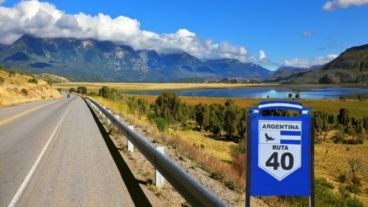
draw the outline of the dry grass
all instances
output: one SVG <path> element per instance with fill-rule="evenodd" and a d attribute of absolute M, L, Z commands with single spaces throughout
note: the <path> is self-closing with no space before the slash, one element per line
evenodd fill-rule
<path fill-rule="evenodd" d="M 324 142 L 320 144 L 315 144 L 315 172 L 317 177 L 321 177 L 325 178 L 335 186 L 339 185 L 337 178 L 340 174 L 351 176 L 349 169 L 348 160 L 355 158 L 360 158 L 363 163 L 362 169 L 359 173 L 359 175 L 362 179 L 363 183 L 362 188 L 364 192 L 368 188 L 368 141 L 361 145 L 348 145 L 329 143 Z M 368 191 L 357 196 L 368 206 Z M 336 192 L 339 189 L 335 188 Z"/>
<path fill-rule="evenodd" d="M 27 75 L 16 73 L 10 73 L 4 70 L 0 70 L 0 77 L 3 81 L 0 85 L 0 106 L 5 106 L 17 104 L 32 101 L 43 99 L 53 98 L 57 98 L 61 96 L 60 93 L 46 82 L 40 79 L 39 78 L 38 83 L 30 83 L 29 80 L 33 78 Z"/>
<path fill-rule="evenodd" d="M 171 135 L 180 137 L 182 139 L 192 145 L 199 148 L 204 152 L 212 156 L 221 161 L 227 162 L 228 163 L 232 163 L 231 149 L 236 146 L 236 144 L 232 142 L 219 140 L 215 140 L 215 139 L 210 137 L 210 133 L 202 133 L 198 131 L 187 130 L 183 131 L 177 130 L 175 131 L 170 131 Z"/>

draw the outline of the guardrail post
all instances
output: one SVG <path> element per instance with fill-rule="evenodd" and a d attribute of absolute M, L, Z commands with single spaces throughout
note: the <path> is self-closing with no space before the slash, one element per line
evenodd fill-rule
<path fill-rule="evenodd" d="M 155 184 L 157 188 L 162 188 L 164 184 L 165 179 L 164 178 L 158 170 L 155 170 Z M 157 148 L 156 146 L 156 150 L 160 153 L 164 155 L 165 155 L 164 147 L 162 146 L 158 146 Z"/>
<path fill-rule="evenodd" d="M 129 138 L 128 141 L 128 152 L 134 152 L 134 147 L 133 143 L 129 141 Z M 134 126 L 132 125 L 131 124 L 128 128 L 133 131 L 134 131 Z"/>
<path fill-rule="evenodd" d="M 107 126 L 110 126 L 111 122 L 108 118 L 106 121 L 107 121 Z"/>

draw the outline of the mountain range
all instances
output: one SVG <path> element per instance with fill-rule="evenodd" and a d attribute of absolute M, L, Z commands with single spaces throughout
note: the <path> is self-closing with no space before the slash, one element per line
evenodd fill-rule
<path fill-rule="evenodd" d="M 116 44 L 109 41 L 99 41 L 91 39 L 57 38 L 39 38 L 28 35 L 24 35 L 9 46 L 0 45 L 0 63 L 7 67 L 11 67 L 31 73 L 49 73 L 63 76 L 71 80 L 78 81 L 113 81 L 136 82 L 186 82 L 210 80 L 217 80 L 234 77 L 246 79 L 251 78 L 262 79 L 271 75 L 272 72 L 256 64 L 250 63 L 244 63 L 234 59 L 225 59 L 203 60 L 193 56 L 186 52 L 166 53 L 159 53 L 153 50 L 136 50 L 129 46 Z"/>
<path fill-rule="evenodd" d="M 279 79 L 276 81 L 285 83 L 298 84 L 302 83 L 309 84 L 368 84 L 368 44 L 360 46 L 353 47 L 346 50 L 342 53 L 336 58 L 330 62 L 322 66 L 313 69 L 306 69 L 290 74 Z"/>
<path fill-rule="evenodd" d="M 368 83 L 368 44 L 350 48 L 345 51 L 335 59 L 324 65 L 307 68 L 300 68 L 283 66 L 275 71 L 271 71 L 259 65 L 252 63 L 245 63 L 235 59 L 212 59 L 206 60 L 198 58 L 186 52 L 164 53 L 151 50 L 136 50 L 129 46 L 118 44 L 108 41 L 100 41 L 92 39 L 58 38 L 40 38 L 29 35 L 24 35 L 10 45 L 0 45 L 0 64 L 30 73 L 39 74 L 44 73 L 53 74 L 65 77 L 73 81 L 146 82 L 191 82 L 218 81 L 231 78 L 244 80 L 298 84 L 329 84 L 352 83 Z"/>

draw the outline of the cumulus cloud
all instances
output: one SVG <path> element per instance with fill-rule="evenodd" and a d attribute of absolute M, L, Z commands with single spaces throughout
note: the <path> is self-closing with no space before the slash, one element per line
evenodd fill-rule
<path fill-rule="evenodd" d="M 264 51 L 262 50 L 260 50 L 258 55 L 258 59 L 262 61 L 265 60 L 266 60 L 267 57 Z"/>
<path fill-rule="evenodd" d="M 360 6 L 366 4 L 368 4 L 368 0 L 330 0 L 332 1 L 327 1 L 323 6 L 322 8 L 327 11 L 332 11 L 339 8 L 347 8 L 351 6 Z"/>
<path fill-rule="evenodd" d="M 316 58 L 309 58 L 311 59 L 305 58 L 296 58 L 283 61 L 281 65 L 287 66 L 291 66 L 296 67 L 306 68 L 317 65 L 322 65 L 327 63 L 336 58 L 339 55 L 334 54 L 330 54 L 325 56 L 320 56 Z"/>
<path fill-rule="evenodd" d="M 160 34 L 150 31 L 141 30 L 139 20 L 123 16 L 112 18 L 110 16 L 100 13 L 94 16 L 83 13 L 72 14 L 68 14 L 58 9 L 52 4 L 35 0 L 23 1 L 12 7 L 6 7 L 0 6 L 0 43 L 9 44 L 13 42 L 24 34 L 30 34 L 39 37 L 63 37 L 86 38 L 91 38 L 99 40 L 106 40 L 129 45 L 137 49 L 153 49 L 160 52 L 175 51 L 184 51 L 200 58 L 234 58 L 243 61 L 248 61 L 255 57 L 249 56 L 246 47 L 232 45 L 227 42 L 217 42 L 200 38 L 194 33 L 184 28 L 180 29 L 173 33 L 165 34 Z"/>

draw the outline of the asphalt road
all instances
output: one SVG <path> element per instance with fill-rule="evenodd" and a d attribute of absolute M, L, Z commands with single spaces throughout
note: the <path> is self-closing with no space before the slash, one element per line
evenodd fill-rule
<path fill-rule="evenodd" d="M 89 109 L 82 99 L 78 97 L 49 101 L 42 101 L 4 108 L 0 109 L 0 207 L 5 206 L 92 206 L 134 206 L 133 200 L 112 157 L 101 133 Z"/>

